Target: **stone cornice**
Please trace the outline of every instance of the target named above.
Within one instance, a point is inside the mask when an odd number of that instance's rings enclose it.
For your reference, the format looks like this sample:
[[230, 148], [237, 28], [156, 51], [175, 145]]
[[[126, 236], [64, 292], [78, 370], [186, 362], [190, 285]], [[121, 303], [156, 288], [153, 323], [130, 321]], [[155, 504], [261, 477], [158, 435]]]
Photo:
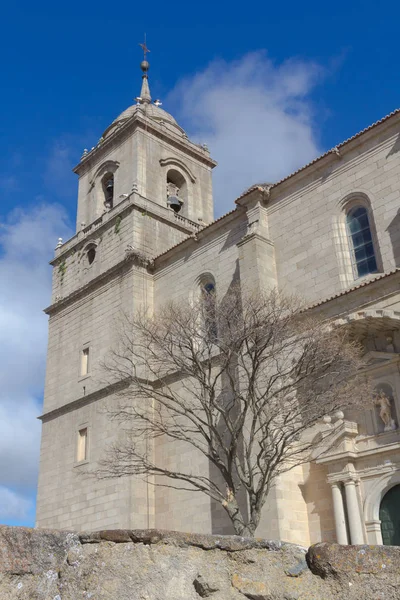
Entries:
[[112, 394], [120, 391], [129, 385], [125, 381], [105, 386], [86, 395], [78, 398], [64, 405], [44, 413], [37, 418], [45, 423], [62, 415], [78, 409], [91, 403], [102, 399]]
[[118, 129], [87, 154], [73, 170], [76, 173], [81, 176], [90, 168], [99, 162], [103, 154], [107, 154], [110, 149], [118, 139], [126, 137], [134, 130], [138, 128], [152, 133], [158, 137], [167, 140], [169, 144], [192, 156], [197, 160], [212, 168], [216, 166], [217, 162], [207, 155], [204, 150], [186, 138], [181, 137], [136, 111], [119, 129]]
[[254, 240], [258, 240], [271, 246], [274, 247], [274, 243], [272, 241], [256, 231], [254, 232], [246, 233], [236, 245], [239, 247], [249, 242]]
[[[347, 289], [341, 291], [336, 294], [313, 303], [307, 306], [303, 312], [308, 311], [315, 311], [322, 312], [329, 309], [333, 306], [339, 305], [345, 295], [349, 295], [353, 298], [357, 298], [358, 296], [363, 294], [364, 289], [367, 288], [369, 293], [372, 290], [381, 290], [383, 285], [392, 285], [394, 289], [383, 294], [378, 295], [372, 299], [368, 298], [368, 300], [361, 304], [357, 303], [357, 310], [363, 310], [374, 305], [378, 301], [399, 294], [400, 267], [393, 270], [380, 274], [373, 279], [369, 279]], [[341, 310], [335, 314], [335, 318], [339, 318], [346, 315], [350, 310], [352, 313], [355, 309], [350, 307], [348, 310]]]
[[58, 249], [56, 249], [56, 257], [49, 262], [52, 266], [56, 265], [62, 258], [66, 258], [70, 252], [85, 244], [91, 238], [94, 231], [97, 236], [102, 233], [104, 229], [114, 222], [118, 216], [120, 216], [125, 212], [131, 211], [135, 208], [145, 212], [154, 218], [158, 219], [179, 230], [188, 235], [200, 230], [201, 226], [187, 218], [177, 214], [170, 209], [144, 197], [133, 191], [128, 197], [118, 204], [110, 211], [105, 213], [100, 217], [84, 228], [67, 241]]
[[81, 287], [75, 290], [63, 298], [45, 308], [43, 312], [44, 312], [50, 316], [62, 309], [72, 302], [87, 294], [87, 292], [113, 277], [118, 276], [125, 268], [127, 272], [132, 267], [134, 256], [129, 255], [118, 262], [109, 269], [96, 277]]
[[330, 454], [329, 456], [325, 456], [320, 458], [317, 458], [315, 462], [318, 464], [325, 464], [332, 463], [345, 460], [349, 460], [353, 461], [372, 456], [376, 456], [378, 454], [382, 454], [389, 453], [395, 451], [400, 450], [400, 442], [396, 442], [386, 445], [367, 449], [363, 450], [351, 451], [344, 451]]
[[87, 240], [91, 238], [93, 233], [96, 232], [96, 237], [100, 234], [121, 215], [125, 212], [131, 211], [135, 205], [133, 198], [130, 196], [118, 204], [110, 211], [105, 213], [96, 219], [90, 224], [84, 227], [55, 251], [55, 258], [48, 262], [53, 266], [58, 263], [61, 258], [66, 258], [70, 252], [85, 244]]
[[179, 214], [175, 213], [172, 209], [163, 206], [157, 203], [152, 200], [135, 193], [132, 203], [134, 206], [157, 218], [182, 231], [188, 235], [201, 230], [201, 225]]
[[[68, 403], [44, 413], [37, 418], [43, 422], [46, 422], [63, 414], [68, 413], [106, 397], [120, 392], [129, 387], [130, 379], [127, 378], [121, 381], [106, 385], [90, 393], [80, 397]], [[162, 380], [157, 379], [150, 381], [150, 385], [157, 389], [161, 388], [166, 382], [170, 383], [179, 380], [181, 377], [180, 373], [176, 372], [169, 375], [169, 377]]]

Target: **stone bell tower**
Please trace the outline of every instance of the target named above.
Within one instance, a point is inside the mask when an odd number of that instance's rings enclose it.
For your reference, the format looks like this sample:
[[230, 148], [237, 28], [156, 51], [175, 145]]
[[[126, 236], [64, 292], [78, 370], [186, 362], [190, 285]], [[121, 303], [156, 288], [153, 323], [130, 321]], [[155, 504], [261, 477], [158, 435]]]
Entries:
[[207, 148], [191, 142], [185, 132], [178, 124], [172, 115], [162, 109], [159, 99], [152, 102], [148, 79], [149, 63], [145, 60], [140, 64], [143, 73], [141, 92], [134, 104], [121, 113], [104, 132], [97, 146], [89, 152], [85, 151], [81, 161], [75, 170], [79, 177], [79, 186], [77, 220], [77, 231], [83, 223], [88, 224], [103, 214], [107, 203], [107, 184], [113, 188], [112, 207], [116, 205], [129, 195], [135, 192], [141, 197], [164, 208], [172, 207], [176, 213], [196, 223], [209, 223], [213, 218], [213, 210], [211, 170], [216, 163], [210, 159]]
[[89, 151], [85, 150], [75, 172], [79, 177], [76, 235], [64, 243], [60, 240], [51, 263], [53, 267], [52, 301], [46, 312], [49, 316], [49, 339], [44, 404], [40, 468], [37, 507], [37, 525], [41, 527], [87, 529], [151, 527], [154, 519], [154, 492], [145, 481], [129, 478], [99, 481], [85, 475], [87, 470], [94, 470], [110, 444], [119, 439], [121, 432], [117, 424], [110, 421], [104, 409], [117, 401], [112, 388], [107, 383], [102, 365], [109, 351], [118, 344], [118, 317], [123, 313], [130, 315], [144, 305], [151, 311], [153, 304], [153, 258], [196, 232], [213, 219], [213, 205], [211, 171], [216, 164], [210, 157], [206, 147], [193, 143], [171, 115], [161, 108], [161, 101], [152, 102], [148, 79], [149, 64], [146, 59], [141, 63], [142, 87], [135, 103], [118, 116], [104, 132], [96, 146]]

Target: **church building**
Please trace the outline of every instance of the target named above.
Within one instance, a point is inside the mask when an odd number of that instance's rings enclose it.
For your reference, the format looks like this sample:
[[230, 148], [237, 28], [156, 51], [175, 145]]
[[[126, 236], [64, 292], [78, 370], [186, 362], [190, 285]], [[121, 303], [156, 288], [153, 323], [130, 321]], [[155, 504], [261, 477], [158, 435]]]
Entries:
[[[106, 128], [97, 146], [85, 152], [74, 170], [79, 179], [76, 232], [67, 242], [58, 241], [53, 261], [52, 300], [46, 311], [49, 317], [49, 336], [37, 508], [37, 527], [82, 530], [155, 528], [204, 533], [229, 534], [234, 532], [224, 510], [203, 494], [152, 486], [146, 479], [133, 477], [97, 480], [84, 474], [86, 469], [94, 468], [110, 444], [120, 437], [119, 424], [108, 417], [104, 408], [118, 402], [115, 392], [105, 381], [101, 365], [118, 340], [115, 318], [123, 311], [130, 316], [143, 306], [155, 311], [168, 299], [179, 301], [211, 284], [217, 295], [225, 295], [234, 280], [255, 290], [273, 287], [304, 297], [310, 311], [343, 324], [364, 344], [377, 393], [382, 391], [388, 399], [356, 418], [337, 412], [330, 425], [337, 429], [336, 446], [314, 462], [298, 466], [280, 477], [269, 497], [256, 536], [308, 545], [320, 541], [337, 541], [343, 544], [400, 544], [400, 109], [393, 112], [280, 181], [254, 185], [232, 202], [232, 210], [214, 221], [213, 212], [212, 171], [216, 165], [206, 146], [193, 143], [175, 119], [150, 97], [147, 60], [143, 60], [141, 96]], [[161, 440], [153, 450], [163, 464], [198, 470], [209, 468], [196, 456], [183, 452], [178, 444], [167, 451]]]

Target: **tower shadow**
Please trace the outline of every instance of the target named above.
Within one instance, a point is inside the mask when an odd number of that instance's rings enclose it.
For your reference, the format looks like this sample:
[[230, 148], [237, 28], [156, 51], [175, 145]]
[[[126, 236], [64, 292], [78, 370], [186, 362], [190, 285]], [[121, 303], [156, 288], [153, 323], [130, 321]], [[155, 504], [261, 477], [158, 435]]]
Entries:
[[389, 225], [387, 229], [390, 237], [396, 269], [400, 267], [400, 207], [395, 216]]

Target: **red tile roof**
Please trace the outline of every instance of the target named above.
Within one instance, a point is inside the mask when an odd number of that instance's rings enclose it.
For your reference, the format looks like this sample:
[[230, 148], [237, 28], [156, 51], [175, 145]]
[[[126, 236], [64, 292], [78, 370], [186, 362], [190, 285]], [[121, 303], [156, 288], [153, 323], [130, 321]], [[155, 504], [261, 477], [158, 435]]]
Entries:
[[400, 272], [400, 268], [397, 268], [389, 272], [382, 274], [380, 274], [373, 278], [363, 282], [346, 290], [344, 290], [336, 294], [329, 297], [318, 302], [308, 306], [305, 310], [308, 310], [319, 306], [340, 297], [350, 293], [354, 291], [384, 278], [386, 278], [399, 272]]

